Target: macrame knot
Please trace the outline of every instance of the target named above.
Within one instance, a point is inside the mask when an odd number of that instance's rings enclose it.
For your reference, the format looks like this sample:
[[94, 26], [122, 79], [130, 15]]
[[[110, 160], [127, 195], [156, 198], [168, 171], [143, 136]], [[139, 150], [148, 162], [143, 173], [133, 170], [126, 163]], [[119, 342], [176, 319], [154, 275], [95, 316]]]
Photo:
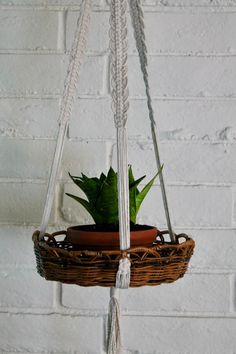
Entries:
[[116, 288], [126, 289], [129, 287], [130, 281], [130, 275], [131, 269], [130, 271], [131, 264], [129, 258], [126, 257], [119, 260], [119, 266], [116, 277]]

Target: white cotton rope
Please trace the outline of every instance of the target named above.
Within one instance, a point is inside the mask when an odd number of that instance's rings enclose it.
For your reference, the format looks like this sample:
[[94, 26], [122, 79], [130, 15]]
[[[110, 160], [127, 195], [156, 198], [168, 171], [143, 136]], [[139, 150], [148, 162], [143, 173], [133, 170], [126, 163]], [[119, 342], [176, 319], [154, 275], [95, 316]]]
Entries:
[[154, 147], [155, 154], [157, 167], [159, 171], [159, 177], [164, 207], [168, 229], [171, 241], [176, 243], [176, 238], [173, 232], [171, 223], [169, 210], [165, 186], [162, 169], [161, 168], [162, 164], [161, 163], [157, 139], [156, 122], [154, 116], [154, 111], [152, 106], [152, 102], [150, 92], [148, 73], [147, 68], [148, 64], [147, 55], [147, 49], [145, 41], [145, 31], [144, 16], [140, 0], [129, 0], [130, 10], [131, 17], [134, 30], [134, 34], [136, 42], [136, 46], [139, 54], [141, 68], [143, 75], [144, 82], [146, 90], [147, 102], [149, 112], [149, 116], [151, 125], [152, 138]]
[[109, 316], [108, 314], [108, 334], [107, 349], [107, 353], [110, 354], [120, 354], [121, 350], [121, 342], [120, 323], [119, 319], [120, 317], [120, 310], [118, 298], [119, 294], [118, 292], [119, 290], [115, 288], [111, 288], [110, 291]]
[[[110, 35], [111, 63], [112, 106], [114, 114], [114, 118], [117, 134], [117, 159], [118, 181], [118, 192], [119, 224], [120, 250], [126, 250], [130, 248], [130, 224], [129, 201], [128, 161], [127, 160], [127, 138], [125, 125], [127, 120], [127, 113], [129, 105], [128, 100], [128, 89], [127, 60], [128, 56], [127, 25], [127, 0], [111, 0]], [[121, 349], [120, 314], [119, 303], [117, 297], [119, 288], [128, 288], [130, 283], [130, 268], [131, 264], [128, 256], [120, 260], [116, 278], [116, 288], [111, 288], [108, 321], [107, 354], [119, 354]]]
[[[125, 125], [127, 120], [127, 113], [129, 105], [128, 100], [128, 73], [127, 60], [128, 56], [127, 25], [127, 14], [128, 10], [127, 5], [127, 0], [111, 0], [111, 6], [110, 29], [111, 68], [112, 102], [115, 124], [117, 131], [117, 159], [118, 181], [118, 194], [119, 216], [120, 249], [123, 250], [130, 248], [130, 224], [129, 201], [128, 161], [127, 160], [127, 138]], [[129, 272], [130, 267], [127, 266], [126, 272]], [[120, 273], [123, 274], [122, 270]]]
[[72, 106], [77, 90], [82, 59], [85, 50], [88, 30], [92, 8], [92, 0], [83, 0], [81, 7], [81, 12], [78, 21], [73, 44], [70, 56], [70, 61], [64, 86], [64, 91], [60, 109], [59, 122], [59, 128], [54, 156], [51, 171], [44, 210], [40, 228], [40, 234], [39, 238], [43, 239], [49, 220], [53, 203], [57, 179], [59, 171], [62, 155], [65, 140], [68, 128], [68, 125], [72, 110]]

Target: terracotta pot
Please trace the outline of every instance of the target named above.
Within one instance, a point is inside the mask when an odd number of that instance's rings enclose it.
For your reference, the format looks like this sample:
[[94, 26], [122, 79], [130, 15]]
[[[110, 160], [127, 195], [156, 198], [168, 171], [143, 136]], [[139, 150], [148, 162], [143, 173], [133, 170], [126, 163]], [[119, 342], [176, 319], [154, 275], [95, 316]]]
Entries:
[[[109, 249], [119, 249], [120, 244], [119, 241], [119, 231], [99, 231], [95, 230], [95, 225], [83, 225], [81, 226], [74, 226], [67, 229], [67, 233], [66, 240], [77, 246], [80, 249], [92, 250]], [[158, 232], [157, 228], [152, 226], [142, 225], [135, 225], [135, 229], [131, 231], [131, 247], [142, 246], [150, 247], [155, 240]]]

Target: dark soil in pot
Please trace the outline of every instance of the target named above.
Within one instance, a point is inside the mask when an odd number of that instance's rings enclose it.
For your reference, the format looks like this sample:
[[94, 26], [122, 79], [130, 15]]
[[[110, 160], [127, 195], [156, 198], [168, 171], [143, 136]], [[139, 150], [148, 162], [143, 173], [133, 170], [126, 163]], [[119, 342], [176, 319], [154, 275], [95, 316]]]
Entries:
[[[77, 246], [75, 248], [90, 250], [115, 249], [119, 249], [120, 244], [119, 241], [119, 232], [113, 228], [106, 229], [102, 227], [97, 227], [97, 225], [84, 225], [80, 226], [74, 226], [67, 229], [67, 235], [66, 240]], [[144, 225], [140, 225], [136, 224], [131, 226], [131, 247], [138, 247], [142, 246], [146, 247], [150, 247], [155, 240], [158, 232], [157, 228], [152, 226]]]

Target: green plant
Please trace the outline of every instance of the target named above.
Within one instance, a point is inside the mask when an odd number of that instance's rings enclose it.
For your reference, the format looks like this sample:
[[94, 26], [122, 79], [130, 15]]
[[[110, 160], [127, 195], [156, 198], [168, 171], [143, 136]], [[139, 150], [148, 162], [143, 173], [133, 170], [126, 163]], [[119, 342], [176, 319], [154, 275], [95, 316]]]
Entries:
[[[69, 175], [73, 182], [83, 191], [87, 198], [87, 200], [77, 196], [67, 193], [66, 194], [78, 202], [87, 210], [94, 220], [97, 226], [102, 225], [117, 227], [119, 222], [118, 217], [118, 195], [117, 182], [118, 176], [116, 172], [110, 167], [107, 177], [103, 172], [99, 178], [95, 177], [90, 178], [83, 174], [79, 177], [73, 176], [69, 173]], [[151, 179], [140, 192], [137, 187], [146, 176], [143, 176], [135, 181], [131, 166], [129, 166], [128, 174], [129, 178], [129, 188], [130, 210], [130, 218], [131, 224], [136, 224], [136, 220], [138, 212], [143, 201], [153, 184], [159, 172]]]

